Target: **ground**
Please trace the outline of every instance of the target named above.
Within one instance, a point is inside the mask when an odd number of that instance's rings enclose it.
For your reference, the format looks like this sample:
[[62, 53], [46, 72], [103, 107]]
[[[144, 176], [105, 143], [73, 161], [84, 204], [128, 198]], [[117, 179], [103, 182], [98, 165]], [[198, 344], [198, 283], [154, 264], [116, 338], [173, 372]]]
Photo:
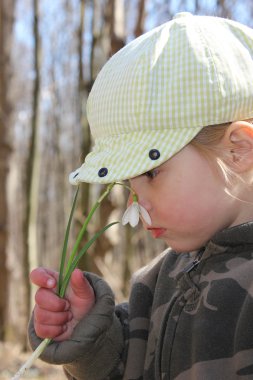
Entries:
[[[0, 343], [0, 380], [10, 380], [12, 376], [13, 376], [29, 357], [29, 353], [22, 353], [19, 346], [8, 343]], [[25, 375], [22, 379], [37, 380], [67, 380], [63, 373], [61, 366], [55, 366], [49, 365], [45, 363], [38, 359], [31, 368]]]

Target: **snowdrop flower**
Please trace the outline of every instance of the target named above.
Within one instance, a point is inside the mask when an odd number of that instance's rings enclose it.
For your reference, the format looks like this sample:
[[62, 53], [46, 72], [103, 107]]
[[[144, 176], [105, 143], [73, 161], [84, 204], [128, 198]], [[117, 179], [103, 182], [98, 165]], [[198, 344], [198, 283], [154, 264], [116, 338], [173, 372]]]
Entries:
[[133, 197], [133, 204], [129, 205], [122, 218], [122, 224], [125, 225], [128, 223], [133, 227], [137, 226], [139, 222], [140, 216], [142, 217], [145, 222], [149, 225], [151, 225], [151, 219], [149, 214], [145, 208], [138, 203], [138, 199], [136, 194], [134, 194]]

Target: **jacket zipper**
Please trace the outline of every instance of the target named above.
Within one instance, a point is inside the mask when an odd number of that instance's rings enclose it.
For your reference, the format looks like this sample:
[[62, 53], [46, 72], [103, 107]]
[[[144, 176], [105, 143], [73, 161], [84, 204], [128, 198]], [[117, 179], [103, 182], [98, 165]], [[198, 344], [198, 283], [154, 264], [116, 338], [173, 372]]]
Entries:
[[[194, 260], [188, 264], [186, 266], [182, 271], [184, 273], [188, 273], [195, 269], [199, 264], [201, 260], [202, 255], [204, 251], [204, 249], [198, 252]], [[177, 295], [172, 302], [169, 307], [166, 311], [165, 315], [164, 320], [167, 320], [167, 325], [168, 325], [171, 313], [174, 308], [178, 303], [182, 302], [180, 295]], [[155, 373], [159, 375], [159, 379], [161, 379], [162, 362], [162, 351], [157, 358], [155, 366]], [[163, 342], [166, 330], [166, 326], [164, 326], [160, 333], [160, 335], [158, 339], [157, 346], [163, 347]], [[179, 312], [180, 314], [185, 304], [181, 304], [181, 311]], [[170, 379], [170, 376], [168, 371], [166, 379]], [[171, 343], [173, 346], [173, 338], [171, 338]], [[168, 362], [170, 362], [171, 358], [170, 359], [169, 357]]]
[[199, 264], [200, 263], [203, 252], [202, 249], [198, 254], [196, 258], [183, 269], [183, 273], [188, 273], [195, 269]]

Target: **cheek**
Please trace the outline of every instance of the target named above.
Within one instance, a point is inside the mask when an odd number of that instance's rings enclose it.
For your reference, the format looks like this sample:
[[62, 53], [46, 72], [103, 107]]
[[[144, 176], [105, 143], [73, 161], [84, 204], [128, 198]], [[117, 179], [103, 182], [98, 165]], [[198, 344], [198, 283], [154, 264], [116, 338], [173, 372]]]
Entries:
[[178, 188], [176, 189], [172, 185], [169, 191], [164, 192], [158, 196], [156, 204], [153, 204], [153, 209], [155, 213], [158, 212], [159, 216], [158, 216], [162, 223], [167, 223], [171, 226], [177, 224], [182, 223], [181, 218], [185, 219], [187, 209], [190, 207], [188, 200], [188, 197], [185, 192], [181, 192]]
[[163, 195], [164, 203], [163, 201], [162, 207], [159, 207], [160, 211], [160, 215], [163, 220], [167, 220], [170, 225], [179, 226], [184, 226], [192, 224], [192, 226], [197, 225], [211, 212], [209, 211], [214, 209], [216, 203], [216, 199], [214, 196], [214, 201], [210, 199], [210, 198], [206, 192], [202, 192], [201, 188], [176, 186], [175, 188], [171, 188], [171, 192]]

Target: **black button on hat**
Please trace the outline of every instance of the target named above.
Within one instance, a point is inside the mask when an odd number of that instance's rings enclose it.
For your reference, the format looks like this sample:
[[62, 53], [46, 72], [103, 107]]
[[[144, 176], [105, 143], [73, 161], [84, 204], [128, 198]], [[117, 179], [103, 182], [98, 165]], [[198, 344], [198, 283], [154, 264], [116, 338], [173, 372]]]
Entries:
[[75, 178], [79, 175], [79, 172], [78, 172], [72, 177]]
[[151, 160], [156, 160], [160, 157], [160, 153], [159, 150], [155, 149], [151, 149], [149, 152], [149, 156]]
[[108, 169], [104, 167], [104, 168], [99, 169], [98, 174], [99, 177], [105, 177], [108, 173]]

